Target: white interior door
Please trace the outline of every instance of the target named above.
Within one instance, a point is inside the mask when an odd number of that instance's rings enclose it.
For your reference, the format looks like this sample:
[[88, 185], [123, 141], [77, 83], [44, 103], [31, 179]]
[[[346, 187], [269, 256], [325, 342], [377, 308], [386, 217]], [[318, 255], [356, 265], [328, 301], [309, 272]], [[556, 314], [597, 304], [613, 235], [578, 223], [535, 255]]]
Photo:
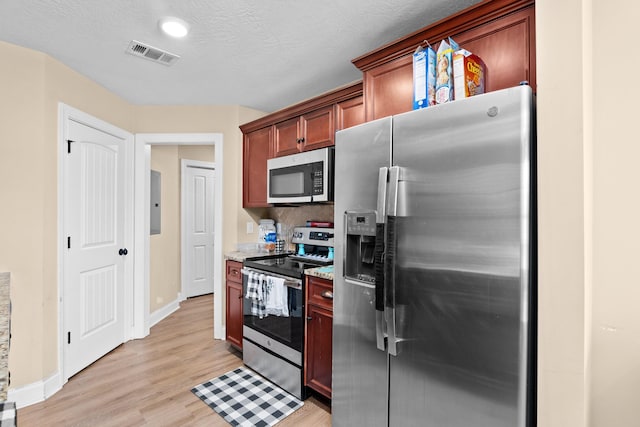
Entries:
[[124, 181], [126, 158], [125, 141], [110, 134], [69, 119], [67, 136], [70, 141], [64, 163], [65, 177], [64, 228], [67, 240], [67, 248], [64, 254], [63, 304], [64, 308], [64, 369], [67, 379], [125, 341], [124, 312], [124, 274], [126, 258], [124, 243], [124, 223], [125, 195]]
[[186, 270], [184, 275], [186, 282], [183, 286], [184, 297], [190, 297], [212, 293], [214, 289], [214, 222], [215, 170], [209, 167], [195, 166], [187, 161], [183, 165], [184, 170], [182, 188], [184, 200], [182, 217], [184, 222], [186, 254], [182, 268]]

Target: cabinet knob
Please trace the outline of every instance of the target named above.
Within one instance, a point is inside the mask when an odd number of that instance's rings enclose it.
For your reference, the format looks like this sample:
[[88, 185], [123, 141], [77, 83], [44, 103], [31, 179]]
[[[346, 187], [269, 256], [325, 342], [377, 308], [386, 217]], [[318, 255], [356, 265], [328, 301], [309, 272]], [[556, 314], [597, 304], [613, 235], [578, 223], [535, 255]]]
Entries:
[[312, 317], [310, 316], [308, 316], [306, 317], [307, 321], [311, 321], [312, 319]]

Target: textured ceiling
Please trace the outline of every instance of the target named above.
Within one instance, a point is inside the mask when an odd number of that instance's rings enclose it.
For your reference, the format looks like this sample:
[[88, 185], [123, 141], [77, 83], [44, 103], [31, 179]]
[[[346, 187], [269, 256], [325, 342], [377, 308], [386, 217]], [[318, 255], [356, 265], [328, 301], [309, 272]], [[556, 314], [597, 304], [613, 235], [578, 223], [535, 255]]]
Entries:
[[[178, 105], [213, 104], [241, 105], [270, 112], [360, 79], [362, 74], [351, 63], [352, 59], [465, 8], [478, 0], [162, 0], [0, 0], [0, 40], [44, 52], [134, 104]], [[124, 52], [132, 39], [179, 55], [181, 59], [169, 67], [129, 55]], [[163, 16], [176, 16], [191, 24], [191, 33], [184, 39], [172, 39], [160, 33], [157, 22]]]

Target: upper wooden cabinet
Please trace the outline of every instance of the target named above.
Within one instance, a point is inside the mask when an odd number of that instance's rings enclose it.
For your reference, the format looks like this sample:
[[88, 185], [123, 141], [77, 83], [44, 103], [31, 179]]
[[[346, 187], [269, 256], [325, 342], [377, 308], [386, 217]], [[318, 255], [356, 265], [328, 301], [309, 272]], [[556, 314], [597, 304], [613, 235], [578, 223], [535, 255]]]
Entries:
[[272, 157], [273, 149], [272, 127], [268, 126], [244, 134], [243, 143], [243, 208], [268, 206], [267, 201], [267, 159]]
[[243, 208], [267, 207], [267, 160], [271, 158], [334, 145], [334, 131], [364, 122], [364, 109], [362, 101], [362, 81], [340, 88], [304, 102], [268, 115], [252, 122], [240, 126], [243, 136]]
[[329, 146], [334, 145], [334, 134], [335, 130], [334, 119], [334, 106], [330, 105], [275, 124], [275, 156], [277, 157]]
[[342, 130], [365, 122], [364, 101], [363, 96], [359, 96], [336, 104], [336, 110], [335, 114], [336, 120], [336, 130]]
[[435, 48], [442, 39], [451, 37], [462, 47], [480, 56], [487, 66], [486, 86], [487, 92], [518, 85], [523, 81], [528, 81], [535, 93], [536, 87], [535, 56], [535, 2], [531, 0], [489, 0], [478, 4], [353, 60], [354, 65], [363, 71], [365, 114], [367, 121], [412, 110], [413, 80], [412, 55], [416, 48], [426, 40]]

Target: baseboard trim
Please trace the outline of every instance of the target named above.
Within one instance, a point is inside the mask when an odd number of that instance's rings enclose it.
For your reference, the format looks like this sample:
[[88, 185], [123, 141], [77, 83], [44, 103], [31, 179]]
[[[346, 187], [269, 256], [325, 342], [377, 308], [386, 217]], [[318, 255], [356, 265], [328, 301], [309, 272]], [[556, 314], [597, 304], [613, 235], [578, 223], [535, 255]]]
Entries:
[[13, 389], [9, 389], [7, 399], [16, 403], [18, 409], [38, 403], [39, 403], [47, 399], [57, 392], [62, 388], [62, 378], [59, 373], [55, 373], [48, 378], [24, 386]]
[[158, 323], [165, 318], [179, 309], [180, 306], [181, 296], [179, 292], [175, 300], [155, 311], [150, 315], [150, 327], [151, 327]]
[[[63, 388], [62, 377], [58, 371], [48, 378], [20, 387], [8, 390], [7, 400], [15, 402], [18, 409], [44, 401]], [[179, 309], [180, 300], [180, 292], [175, 300], [171, 302], [150, 315], [150, 327], [155, 325], [168, 316]]]

